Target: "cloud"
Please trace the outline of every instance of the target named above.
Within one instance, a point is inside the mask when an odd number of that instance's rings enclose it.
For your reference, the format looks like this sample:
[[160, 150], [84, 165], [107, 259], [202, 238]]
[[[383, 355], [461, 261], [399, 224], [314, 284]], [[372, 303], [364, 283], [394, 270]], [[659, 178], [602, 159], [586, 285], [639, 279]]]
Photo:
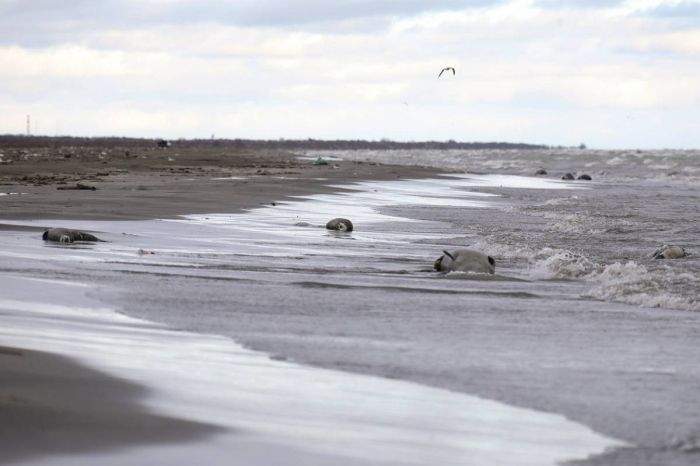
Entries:
[[700, 2], [688, 0], [684, 0], [677, 3], [663, 3], [653, 8], [646, 9], [639, 12], [640, 15], [659, 18], [674, 18], [683, 19], [696, 18], [700, 17]]
[[534, 6], [549, 9], [587, 9], [610, 8], [618, 7], [626, 1], [624, 0], [539, 0], [535, 2]]
[[[567, 144], [585, 143], [597, 146], [673, 146], [684, 126], [700, 105], [700, 60], [700, 30], [679, 30], [667, 19], [635, 14], [661, 5], [657, 0], [629, 3], [619, 8], [584, 8], [581, 2], [556, 2], [559, 8], [542, 8], [531, 0], [466, 2], [447, 0], [426, 4], [421, 2], [301, 0], [295, 3], [272, 0], [230, 2], [154, 0], [0, 1], [0, 133], [21, 132], [28, 113], [47, 131], [59, 119], [62, 132], [85, 135], [109, 134], [169, 137], [208, 137], [325, 138], [502, 140]], [[458, 75], [437, 78], [440, 68], [454, 65]], [[700, 135], [682, 136], [699, 146]], [[626, 114], [636, 114], [634, 129]]]
[[39, 47], [62, 42], [84, 42], [86, 34], [102, 31], [128, 31], [154, 28], [171, 25], [212, 24], [240, 27], [292, 28], [308, 30], [314, 29], [327, 33], [362, 32], [387, 30], [392, 19], [408, 17], [425, 12], [459, 10], [481, 8], [504, 3], [509, 0], [435, 0], [428, 2], [421, 0], [335, 0], [331, 1], [301, 0], [291, 2], [287, 0], [102, 0], [98, 1], [78, 0], [68, 2], [61, 0], [0, 0], [0, 44]]

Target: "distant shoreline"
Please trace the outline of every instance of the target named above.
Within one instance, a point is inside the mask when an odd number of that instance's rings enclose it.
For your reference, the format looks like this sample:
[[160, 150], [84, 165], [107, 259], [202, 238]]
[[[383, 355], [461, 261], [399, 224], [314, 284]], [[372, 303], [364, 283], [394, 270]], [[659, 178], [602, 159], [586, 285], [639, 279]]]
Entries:
[[[322, 140], [309, 138], [297, 140], [286, 139], [268, 140], [238, 139], [186, 139], [168, 140], [173, 147], [190, 148], [226, 148], [249, 149], [300, 150], [408, 150], [412, 149], [435, 150], [448, 150], [452, 149], [465, 150], [491, 149], [536, 150], [549, 149], [551, 146], [520, 143], [496, 142], [457, 142], [452, 140], [446, 141], [398, 142], [384, 139], [379, 141], [355, 140]], [[156, 146], [160, 138], [97, 137], [0, 135], [0, 147], [7, 147], [30, 146], [34, 147], [59, 146], [96, 146], [103, 147], [108, 146], [133, 147]]]

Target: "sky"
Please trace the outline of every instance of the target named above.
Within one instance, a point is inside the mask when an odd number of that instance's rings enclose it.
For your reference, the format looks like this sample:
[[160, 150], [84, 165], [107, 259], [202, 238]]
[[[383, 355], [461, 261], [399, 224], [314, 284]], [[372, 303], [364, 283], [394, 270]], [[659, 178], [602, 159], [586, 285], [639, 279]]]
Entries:
[[[32, 134], [54, 135], [186, 138], [322, 139], [502, 141], [618, 149], [700, 148], [700, 0], [221, 0], [0, 0], [0, 134], [25, 134], [30, 114]], [[454, 67], [457, 73], [438, 75], [442, 67]]]

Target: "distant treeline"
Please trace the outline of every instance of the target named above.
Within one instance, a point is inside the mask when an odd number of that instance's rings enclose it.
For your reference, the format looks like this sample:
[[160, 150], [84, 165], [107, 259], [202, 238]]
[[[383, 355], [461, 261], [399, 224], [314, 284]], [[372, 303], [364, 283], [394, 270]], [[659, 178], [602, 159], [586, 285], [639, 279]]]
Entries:
[[[389, 150], [412, 149], [430, 149], [435, 150], [458, 149], [466, 150], [473, 149], [516, 149], [523, 150], [548, 149], [550, 146], [518, 143], [494, 142], [457, 142], [452, 140], [444, 142], [435, 141], [415, 142], [397, 142], [385, 139], [378, 141], [352, 140], [319, 140], [315, 139], [293, 140], [284, 139], [272, 140], [224, 139], [178, 139], [169, 141], [173, 147], [196, 148], [276, 149], [285, 150]], [[156, 146], [161, 139], [131, 138], [123, 137], [96, 137], [42, 136], [0, 135], [0, 147], [45, 147], [58, 146], [133, 147]]]

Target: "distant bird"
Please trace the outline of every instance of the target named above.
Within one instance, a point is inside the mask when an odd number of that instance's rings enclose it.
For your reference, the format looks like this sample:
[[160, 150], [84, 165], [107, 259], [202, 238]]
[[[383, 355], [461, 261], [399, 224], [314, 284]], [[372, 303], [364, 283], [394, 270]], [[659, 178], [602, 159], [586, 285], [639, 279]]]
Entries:
[[409, 104], [408, 103], [404, 101], [403, 103], [402, 101], [402, 104], [408, 106]]
[[447, 67], [443, 69], [442, 69], [438, 77], [438, 78], [446, 71], [450, 71], [450, 69], [453, 73], [453, 75], [456, 75], [456, 72], [454, 68], [452, 67]]

